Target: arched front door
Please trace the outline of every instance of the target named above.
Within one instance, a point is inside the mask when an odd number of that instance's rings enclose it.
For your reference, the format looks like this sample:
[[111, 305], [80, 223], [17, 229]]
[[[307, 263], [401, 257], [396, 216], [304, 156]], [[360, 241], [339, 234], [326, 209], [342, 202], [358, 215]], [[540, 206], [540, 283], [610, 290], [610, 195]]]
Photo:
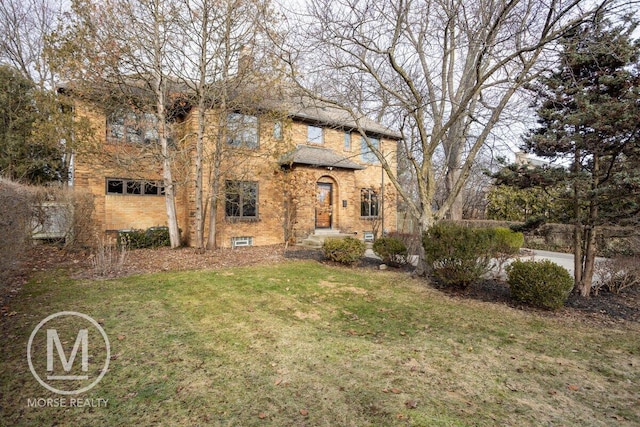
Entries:
[[333, 198], [333, 186], [331, 183], [323, 182], [317, 182], [316, 195], [315, 220], [315, 228], [332, 228], [333, 204], [332, 202]]

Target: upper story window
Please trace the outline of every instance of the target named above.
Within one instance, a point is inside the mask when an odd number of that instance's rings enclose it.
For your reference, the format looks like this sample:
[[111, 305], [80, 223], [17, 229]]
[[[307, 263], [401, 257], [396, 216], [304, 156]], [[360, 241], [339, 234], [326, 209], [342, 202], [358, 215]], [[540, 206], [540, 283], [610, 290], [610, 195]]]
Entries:
[[308, 124], [307, 130], [308, 136], [307, 140], [309, 143], [318, 144], [323, 144], [323, 129], [320, 127], [309, 125]]
[[133, 179], [107, 178], [106, 181], [106, 194], [113, 195], [113, 194], [136, 195], [164, 195], [164, 188], [161, 181], [157, 181]]
[[370, 218], [378, 217], [379, 213], [379, 201], [377, 193], [371, 189], [361, 189], [361, 217], [365, 217]]
[[351, 151], [351, 132], [349, 131], [345, 131], [344, 134], [344, 150], [347, 151]]
[[157, 118], [155, 114], [151, 113], [117, 111], [111, 114], [107, 118], [107, 136], [109, 140], [133, 143], [143, 143], [148, 144], [153, 143], [157, 143], [159, 139], [157, 125]]
[[246, 219], [257, 219], [258, 213], [258, 183], [250, 181], [237, 181], [227, 180], [225, 184], [225, 213], [227, 218]]
[[282, 140], [283, 138], [283, 125], [282, 121], [279, 121], [279, 120], [274, 123], [273, 134], [274, 139], [278, 140]]
[[[366, 140], [365, 137], [361, 137], [361, 148], [360, 152], [362, 161], [369, 164], [378, 163], [378, 159], [375, 153], [371, 149]], [[376, 150], [380, 150], [380, 141], [378, 138], [368, 137], [369, 142]]]
[[257, 116], [241, 114], [242, 113], [229, 113], [227, 116], [227, 144], [236, 147], [253, 148], [258, 148], [259, 143], [258, 138], [258, 120]]

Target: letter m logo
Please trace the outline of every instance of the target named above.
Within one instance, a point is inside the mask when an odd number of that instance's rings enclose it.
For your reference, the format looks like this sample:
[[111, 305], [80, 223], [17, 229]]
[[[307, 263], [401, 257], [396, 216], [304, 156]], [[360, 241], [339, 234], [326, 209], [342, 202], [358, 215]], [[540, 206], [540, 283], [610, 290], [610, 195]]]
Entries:
[[[67, 358], [58, 334], [56, 329], [47, 329], [47, 371], [54, 372], [54, 360], [53, 353], [54, 345], [65, 372], [70, 372], [71, 370], [79, 348], [81, 347], [82, 354], [81, 365], [83, 373], [88, 371], [88, 329], [80, 329], [68, 360]], [[89, 379], [87, 375], [78, 376], [76, 375], [48, 375], [47, 378], [51, 380], [82, 380]]]

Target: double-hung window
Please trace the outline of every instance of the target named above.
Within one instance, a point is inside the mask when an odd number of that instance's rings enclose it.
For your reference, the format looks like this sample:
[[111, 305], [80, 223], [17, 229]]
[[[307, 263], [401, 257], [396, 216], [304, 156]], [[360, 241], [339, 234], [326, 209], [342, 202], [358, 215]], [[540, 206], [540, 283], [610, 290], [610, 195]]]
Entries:
[[227, 218], [246, 219], [257, 219], [258, 213], [258, 183], [251, 181], [237, 181], [227, 180], [225, 184], [225, 213]]

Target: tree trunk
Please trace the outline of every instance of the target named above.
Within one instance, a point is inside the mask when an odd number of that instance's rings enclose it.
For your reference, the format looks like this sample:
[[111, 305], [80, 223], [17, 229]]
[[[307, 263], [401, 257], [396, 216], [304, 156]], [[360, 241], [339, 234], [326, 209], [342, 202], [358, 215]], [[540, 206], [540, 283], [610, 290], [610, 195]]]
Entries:
[[195, 175], [195, 243], [196, 251], [201, 254], [204, 250], [204, 227], [203, 190], [203, 152], [205, 129], [205, 109], [203, 103], [202, 94], [198, 109], [198, 132], [196, 144]]
[[590, 200], [588, 224], [589, 226], [585, 237], [586, 241], [584, 268], [580, 285], [580, 294], [584, 297], [590, 296], [592, 286], [593, 276], [595, 268], [595, 263], [597, 244], [597, 229], [596, 225], [598, 216], [598, 206], [597, 193], [599, 189], [600, 156], [596, 153], [593, 157], [593, 165]]
[[[580, 202], [579, 185], [576, 178], [574, 178], [573, 187], [574, 231], [574, 286], [576, 289], [580, 289], [582, 280], [583, 264], [583, 234], [581, 218]], [[580, 162], [580, 151], [576, 150], [574, 154], [574, 172], [576, 176], [581, 167]]]
[[207, 243], [207, 249], [211, 250], [217, 247], [216, 241], [217, 213], [218, 199], [217, 194], [217, 190], [214, 191], [216, 192], [212, 191], [212, 195], [210, 204], [209, 223], [209, 231]]

